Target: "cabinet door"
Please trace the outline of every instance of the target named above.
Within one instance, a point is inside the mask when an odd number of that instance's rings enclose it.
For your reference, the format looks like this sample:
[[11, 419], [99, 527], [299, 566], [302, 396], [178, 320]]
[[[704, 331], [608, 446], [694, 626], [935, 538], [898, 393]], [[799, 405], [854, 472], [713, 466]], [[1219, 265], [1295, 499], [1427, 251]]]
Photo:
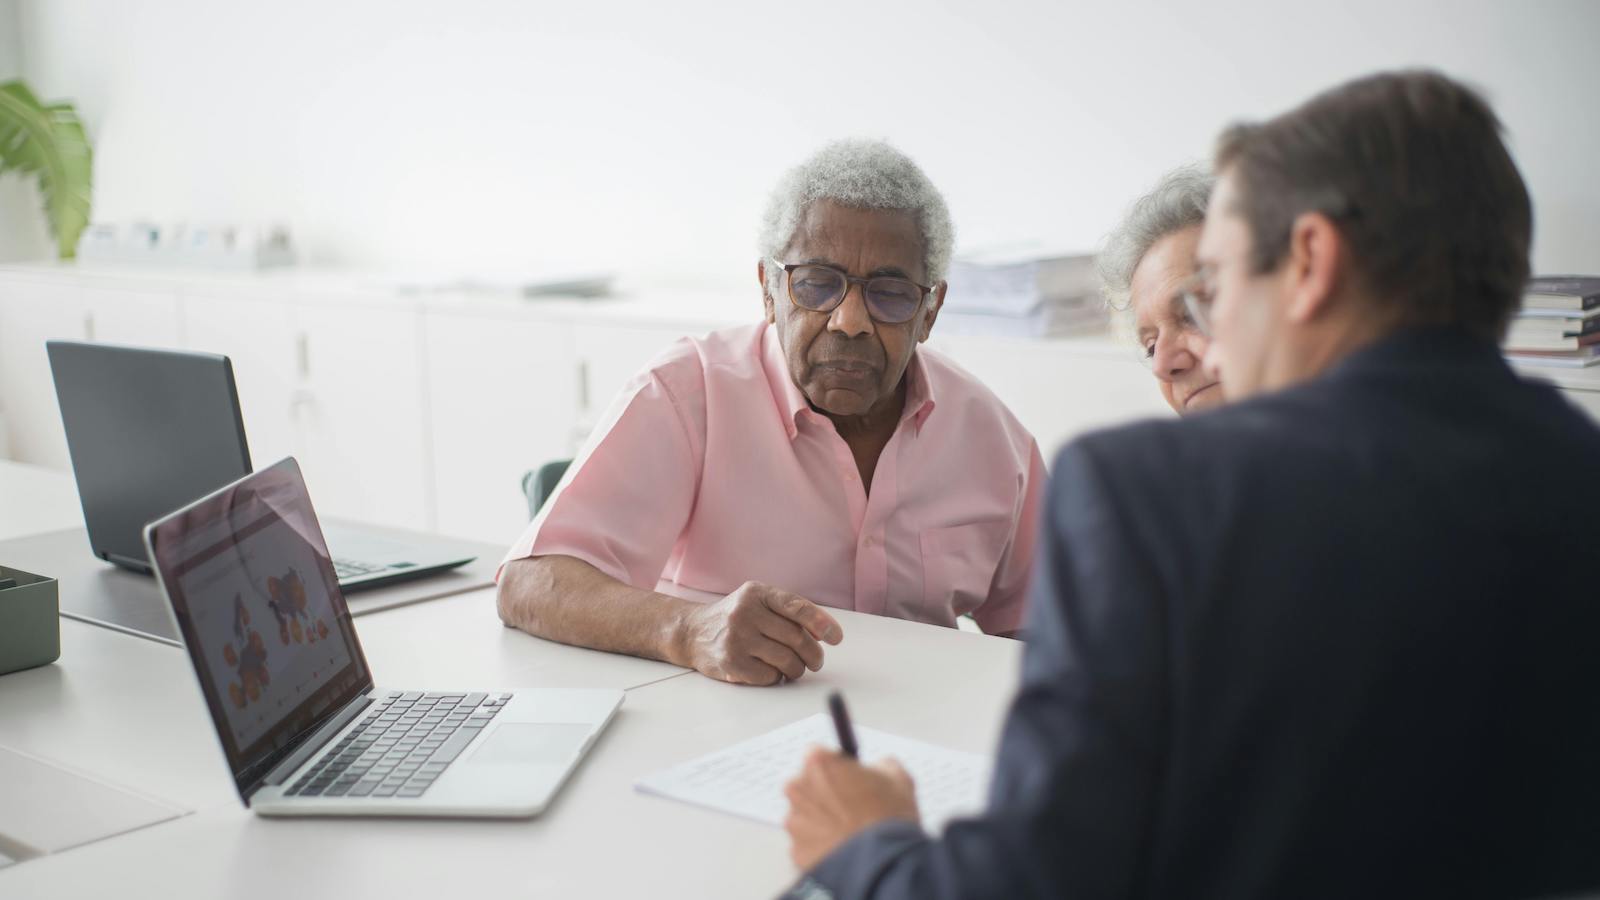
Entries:
[[10, 448], [0, 448], [18, 460], [64, 470], [71, 468], [45, 344], [49, 339], [96, 340], [141, 346], [178, 347], [179, 322], [177, 297], [167, 292], [85, 286], [67, 281], [49, 281], [7, 280], [0, 289], [0, 414], [5, 415]]
[[361, 305], [343, 305], [310, 296], [292, 311], [298, 328], [297, 347], [305, 393], [295, 408], [298, 457], [319, 513], [397, 527], [433, 529], [430, 469], [426, 460], [423, 370], [419, 312], [411, 309]]
[[569, 323], [491, 318], [466, 314], [429, 313], [424, 316], [428, 365], [428, 387], [439, 532], [509, 545], [529, 520], [520, 485], [522, 474], [547, 462], [572, 456], [578, 415], [579, 380]]
[[0, 448], [16, 460], [69, 471], [70, 463], [44, 342], [54, 339], [86, 340], [88, 336], [87, 309], [72, 292], [59, 285], [8, 279], [0, 289], [0, 413], [5, 416], [10, 448]]
[[1019, 339], [961, 335], [932, 339], [929, 344], [974, 375], [999, 397], [1034, 436], [1047, 463], [1062, 444], [1083, 432], [1148, 417], [1170, 417], [1172, 413], [1161, 397], [1154, 376], [1137, 362], [1136, 351], [1122, 349], [1111, 342]]
[[168, 349], [181, 348], [180, 300], [175, 292], [82, 286], [71, 288], [85, 308], [87, 338], [91, 340], [119, 344]]
[[681, 327], [590, 323], [580, 323], [575, 326], [575, 342], [583, 381], [580, 385], [581, 430], [586, 431], [610, 405], [625, 384], [674, 342], [690, 333]]
[[185, 349], [229, 356], [232, 365], [253, 466], [263, 467], [298, 451], [294, 419], [295, 405], [304, 392], [298, 382], [301, 350], [289, 303], [284, 301], [196, 293], [183, 296]]

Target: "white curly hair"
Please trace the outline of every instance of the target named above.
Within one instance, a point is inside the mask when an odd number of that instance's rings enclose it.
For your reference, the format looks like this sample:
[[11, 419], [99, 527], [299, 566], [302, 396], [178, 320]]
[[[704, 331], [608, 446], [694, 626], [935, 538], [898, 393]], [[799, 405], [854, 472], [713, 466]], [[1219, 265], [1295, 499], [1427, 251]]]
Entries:
[[1096, 260], [1105, 302], [1114, 310], [1125, 312], [1129, 308], [1132, 277], [1142, 259], [1154, 244], [1167, 236], [1203, 222], [1215, 178], [1203, 165], [1186, 165], [1164, 175], [1151, 191], [1134, 202], [1117, 228], [1108, 236]]
[[809, 204], [825, 199], [847, 207], [909, 211], [915, 216], [922, 236], [925, 268], [930, 284], [945, 279], [954, 247], [954, 228], [943, 197], [911, 158], [882, 140], [848, 139], [831, 142], [785, 174], [771, 194], [761, 224], [758, 247], [764, 257], [779, 257], [787, 248]]

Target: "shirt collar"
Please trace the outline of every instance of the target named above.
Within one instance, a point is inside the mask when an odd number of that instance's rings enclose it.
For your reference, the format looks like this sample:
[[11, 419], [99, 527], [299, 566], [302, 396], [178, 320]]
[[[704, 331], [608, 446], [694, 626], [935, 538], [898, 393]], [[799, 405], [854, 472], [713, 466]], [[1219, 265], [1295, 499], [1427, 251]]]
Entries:
[[925, 355], [919, 345], [913, 353], [903, 377], [907, 384], [906, 400], [901, 422], [912, 420], [919, 434], [924, 424], [936, 405], [936, 400], [933, 382], [928, 373]]
[[763, 323], [762, 358], [764, 372], [788, 437], [792, 442], [798, 433], [797, 423], [800, 416], [812, 414], [808, 400], [790, 375], [776, 329], [769, 323]]
[[[809, 401], [791, 376], [776, 330], [770, 323], [764, 323], [762, 339], [762, 364], [776, 408], [780, 414], [788, 438], [793, 441], [798, 433], [798, 422], [802, 416], [820, 416], [811, 407]], [[907, 385], [906, 403], [900, 421], [912, 420], [919, 432], [936, 405], [933, 385], [928, 375], [924, 357], [919, 348], [913, 355], [903, 376]]]

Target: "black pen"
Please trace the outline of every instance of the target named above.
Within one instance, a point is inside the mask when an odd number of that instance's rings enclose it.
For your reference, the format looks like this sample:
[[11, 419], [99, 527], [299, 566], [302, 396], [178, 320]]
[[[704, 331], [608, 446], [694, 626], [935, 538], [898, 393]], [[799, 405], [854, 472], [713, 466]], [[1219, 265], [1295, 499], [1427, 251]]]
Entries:
[[839, 745], [842, 752], [851, 759], [858, 759], [858, 749], [853, 730], [842, 696], [838, 691], [833, 691], [828, 698], [828, 704], [835, 726]]

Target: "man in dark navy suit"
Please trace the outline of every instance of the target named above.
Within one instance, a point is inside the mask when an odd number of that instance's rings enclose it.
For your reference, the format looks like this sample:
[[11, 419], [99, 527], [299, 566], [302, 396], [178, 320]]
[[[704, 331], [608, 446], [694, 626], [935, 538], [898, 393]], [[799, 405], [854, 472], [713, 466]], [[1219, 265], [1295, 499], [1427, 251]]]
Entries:
[[1058, 456], [1031, 602], [1022, 684], [1004, 728], [988, 810], [931, 838], [919, 829], [911, 780], [894, 768], [865, 767], [818, 749], [789, 789], [792, 855], [805, 874], [793, 894], [806, 897], [1577, 897], [1600, 888], [1600, 429], [1547, 386], [1519, 379], [1496, 350], [1528, 277], [1531, 205], [1493, 113], [1476, 93], [1436, 73], [1406, 72], [1352, 81], [1266, 123], [1232, 127], [1218, 143], [1216, 187], [1186, 303], [1213, 340], [1205, 362], [1219, 374], [1230, 405], [1183, 421], [1149, 422], [1083, 437]]

